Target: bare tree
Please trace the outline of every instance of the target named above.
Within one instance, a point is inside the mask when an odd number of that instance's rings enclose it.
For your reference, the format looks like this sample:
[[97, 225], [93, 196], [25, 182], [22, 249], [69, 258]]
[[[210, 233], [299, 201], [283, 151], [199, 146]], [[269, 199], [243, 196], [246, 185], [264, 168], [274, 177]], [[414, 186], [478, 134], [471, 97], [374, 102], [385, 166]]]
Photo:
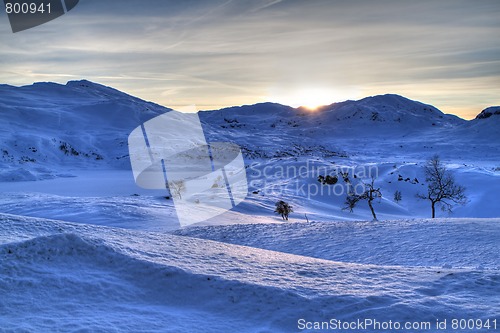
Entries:
[[178, 199], [182, 199], [182, 192], [184, 192], [186, 188], [185, 186], [185, 182], [182, 180], [178, 180], [174, 181], [168, 182], [168, 186], [170, 191], [173, 196], [176, 196], [180, 198]]
[[370, 183], [366, 183], [362, 182], [366, 190], [361, 194], [349, 193], [346, 198], [345, 205], [344, 209], [349, 209], [351, 213], [359, 201], [363, 200], [367, 200], [369, 207], [373, 217], [373, 221], [377, 221], [377, 217], [372, 203], [376, 198], [381, 198], [382, 196], [380, 188], [375, 188], [374, 184], [375, 178], [372, 178]]
[[289, 213], [293, 212], [292, 205], [291, 207], [288, 203], [281, 200], [277, 202], [276, 202], [275, 206], [276, 206], [275, 212], [281, 215], [283, 219], [284, 220], [288, 220], [288, 217]]
[[467, 203], [467, 198], [465, 194], [465, 187], [457, 184], [456, 183], [455, 179], [448, 169], [442, 163], [438, 155], [434, 155], [431, 159], [428, 160], [424, 168], [427, 182], [428, 182], [428, 188], [427, 195], [416, 195], [420, 198], [429, 200], [431, 202], [432, 218], [435, 218], [435, 212], [436, 204], [440, 203], [443, 210], [447, 210], [451, 212], [453, 203], [464, 205]]

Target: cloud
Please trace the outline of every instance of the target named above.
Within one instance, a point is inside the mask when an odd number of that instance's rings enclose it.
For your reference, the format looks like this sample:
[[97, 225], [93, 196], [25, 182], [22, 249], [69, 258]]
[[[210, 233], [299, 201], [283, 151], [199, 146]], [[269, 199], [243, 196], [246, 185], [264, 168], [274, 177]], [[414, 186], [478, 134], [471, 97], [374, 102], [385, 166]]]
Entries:
[[[13, 84], [27, 84], [35, 80], [51, 80], [62, 83], [69, 78], [85, 78], [107, 84], [168, 106], [197, 104], [208, 108], [273, 100], [272, 92], [280, 91], [280, 101], [286, 102], [283, 92], [306, 91], [312, 87], [322, 87], [326, 91], [357, 91], [360, 95], [375, 91], [385, 93], [402, 91], [401, 87], [412, 87], [419, 91], [407, 90], [429, 103], [438, 102], [453, 110], [476, 107], [480, 95], [482, 103], [499, 104], [500, 46], [500, 2], [481, 0], [473, 2], [463, 0], [403, 2], [399, 1], [300, 1], [296, 0], [222, 1], [95, 1], [83, 1], [70, 13], [45, 25], [13, 35], [5, 24], [0, 31], [1, 65], [0, 81]], [[457, 89], [465, 94], [457, 101]], [[343, 98], [341, 92], [331, 99]]]

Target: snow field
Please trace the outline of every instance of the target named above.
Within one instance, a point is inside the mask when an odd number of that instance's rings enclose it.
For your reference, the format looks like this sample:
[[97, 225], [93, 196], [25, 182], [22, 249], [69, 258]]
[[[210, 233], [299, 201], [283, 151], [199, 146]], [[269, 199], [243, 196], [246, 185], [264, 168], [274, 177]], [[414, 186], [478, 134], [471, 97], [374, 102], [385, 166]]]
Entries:
[[[500, 291], [500, 275], [497, 269], [414, 267], [359, 264], [326, 260], [188, 237], [38, 219], [3, 214], [0, 218], [2, 226], [0, 234], [0, 312], [0, 326], [6, 331], [76, 331], [205, 332], [235, 331], [242, 332], [296, 332], [298, 319], [315, 320], [370, 318], [398, 321], [448, 319], [457, 317], [490, 318], [500, 315], [497, 296]], [[423, 221], [419, 229], [425, 234], [429, 224]]]

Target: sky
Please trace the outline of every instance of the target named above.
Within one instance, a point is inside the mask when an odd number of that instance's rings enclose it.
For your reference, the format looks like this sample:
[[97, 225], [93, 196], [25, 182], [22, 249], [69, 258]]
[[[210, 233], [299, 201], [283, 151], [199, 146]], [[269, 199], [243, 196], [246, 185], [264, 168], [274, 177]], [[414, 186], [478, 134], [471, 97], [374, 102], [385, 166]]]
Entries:
[[487, 106], [500, 105], [500, 0], [390, 0], [354, 0], [350, 1], [320, 0], [208, 0], [204, 1], [184, 0], [81, 0], [75, 8], [63, 16], [40, 26], [13, 34], [4, 10], [0, 15], [0, 84], [25, 85], [40, 81], [66, 82], [70, 80], [86, 79], [116, 88], [138, 97], [172, 108], [193, 105], [202, 110], [269, 101], [294, 106], [315, 106], [380, 94], [393, 93], [434, 105], [444, 112], [471, 119]]

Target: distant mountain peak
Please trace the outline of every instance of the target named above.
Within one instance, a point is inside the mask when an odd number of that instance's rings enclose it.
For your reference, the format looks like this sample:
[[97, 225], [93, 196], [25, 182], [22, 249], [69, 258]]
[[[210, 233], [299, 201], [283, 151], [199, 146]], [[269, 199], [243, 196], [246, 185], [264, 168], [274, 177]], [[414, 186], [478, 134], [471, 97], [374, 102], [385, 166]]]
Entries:
[[485, 119], [495, 115], [495, 116], [499, 115], [500, 117], [500, 106], [492, 106], [485, 109], [479, 114], [477, 115], [475, 119]]
[[125, 93], [115, 88], [91, 81], [84, 79], [80, 79], [82, 80], [71, 80], [66, 83], [67, 88], [68, 87], [75, 87], [90, 88], [104, 90], [116, 91], [122, 94], [126, 94]]
[[378, 95], [366, 97], [356, 102], [362, 104], [368, 104], [376, 106], [381, 105], [387, 106], [391, 106], [399, 109], [402, 108], [408, 108], [409, 106], [413, 107], [416, 105], [423, 106], [425, 110], [436, 111], [439, 113], [443, 113], [438, 109], [431, 105], [427, 104], [414, 100], [408, 98], [397, 94], [384, 94], [382, 95]]
[[67, 81], [66, 85], [67, 87], [72, 88], [92, 91], [102, 93], [107, 96], [111, 95], [112, 97], [117, 95], [121, 97], [125, 96], [134, 97], [126, 93], [112, 87], [97, 83], [87, 80], [84, 79], [80, 80]]
[[88, 86], [86, 87], [94, 86], [103, 87], [107, 87], [107, 86], [97, 83], [84, 79], [80, 79], [82, 80], [71, 80], [66, 83], [67, 86]]
[[358, 101], [371, 101], [386, 102], [384, 103], [391, 102], [414, 102], [414, 100], [412, 100], [406, 97], [396, 94], [388, 93], [389, 94], [384, 94], [369, 96], [364, 98]]
[[252, 112], [266, 110], [264, 111], [281, 110], [289, 110], [294, 109], [290, 106], [289, 106], [273, 102], [262, 102], [260, 103], [245, 105], [225, 107], [217, 110], [204, 110], [203, 112], [207, 111], [210, 112], [218, 111], [231, 112], [235, 112], [239, 111], [244, 112]]
[[466, 121], [454, 115], [445, 114], [434, 106], [410, 99], [400, 95], [394, 94], [385, 94], [366, 97], [356, 101], [347, 101], [333, 104], [326, 108], [321, 109], [329, 114], [332, 120], [356, 126], [369, 126], [385, 124], [385, 127], [395, 123], [397, 127], [403, 126], [415, 130], [419, 128], [424, 128], [432, 126], [442, 126], [447, 127], [453, 125], [458, 125]]

